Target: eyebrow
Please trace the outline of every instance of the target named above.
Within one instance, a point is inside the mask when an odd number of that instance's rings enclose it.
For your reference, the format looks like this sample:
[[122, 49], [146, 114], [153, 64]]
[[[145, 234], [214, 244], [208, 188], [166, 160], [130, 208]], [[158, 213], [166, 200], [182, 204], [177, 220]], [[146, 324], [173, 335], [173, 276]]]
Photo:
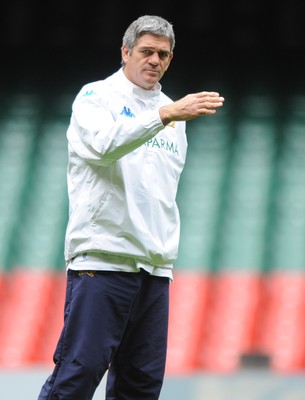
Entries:
[[167, 53], [165, 54], [170, 55], [171, 51], [170, 50], [160, 49], [155, 50], [157, 49], [155, 47], [147, 46], [141, 46], [140, 45], [139, 50], [147, 50], [156, 51], [159, 53], [161, 52], [163, 53]]

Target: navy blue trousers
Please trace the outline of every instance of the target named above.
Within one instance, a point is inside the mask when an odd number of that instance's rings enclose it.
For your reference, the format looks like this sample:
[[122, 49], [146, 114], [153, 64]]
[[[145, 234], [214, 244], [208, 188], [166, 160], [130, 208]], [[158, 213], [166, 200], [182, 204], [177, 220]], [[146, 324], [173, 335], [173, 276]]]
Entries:
[[169, 282], [167, 278], [154, 277], [143, 271], [138, 273], [83, 271], [68, 270], [67, 287], [64, 314], [64, 326], [54, 354], [54, 370], [42, 387], [38, 400], [90, 400], [107, 370], [106, 400], [155, 400], [159, 398], [164, 376], [166, 357], [168, 322]]

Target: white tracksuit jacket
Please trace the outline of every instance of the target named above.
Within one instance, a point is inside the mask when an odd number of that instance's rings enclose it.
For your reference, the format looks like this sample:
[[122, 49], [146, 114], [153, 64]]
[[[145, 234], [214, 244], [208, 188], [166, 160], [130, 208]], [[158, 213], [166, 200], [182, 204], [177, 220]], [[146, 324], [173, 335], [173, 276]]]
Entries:
[[173, 102], [161, 90], [161, 86], [152, 91], [145, 90], [131, 83], [125, 76], [121, 68], [107, 79], [87, 84], [81, 90], [73, 103], [71, 120], [67, 132], [69, 161], [68, 169], [69, 219], [66, 233], [65, 256], [67, 262], [77, 255], [86, 251], [107, 253], [129, 257], [159, 267], [171, 268], [178, 254], [180, 227], [179, 214], [175, 200], [180, 176], [185, 162], [187, 147], [187, 141], [185, 131], [185, 122], [177, 122], [164, 126], [161, 121], [158, 110], [161, 106]]

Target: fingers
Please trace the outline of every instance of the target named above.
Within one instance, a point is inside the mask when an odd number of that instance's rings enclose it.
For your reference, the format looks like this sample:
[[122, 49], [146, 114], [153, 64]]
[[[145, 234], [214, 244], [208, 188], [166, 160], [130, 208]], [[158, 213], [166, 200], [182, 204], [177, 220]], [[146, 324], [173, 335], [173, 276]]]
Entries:
[[159, 109], [159, 113], [162, 121], [165, 126], [172, 121], [186, 121], [191, 120], [198, 117], [206, 115], [211, 115], [215, 114], [217, 109], [223, 105], [224, 101], [224, 97], [220, 96], [219, 92], [210, 92], [205, 91], [201, 92], [188, 94], [182, 98], [176, 101], [171, 104], [164, 106]]
[[222, 103], [223, 103], [225, 99], [217, 92], [207, 92], [203, 91], [205, 92], [200, 92], [195, 95], [200, 98], [201, 98], [206, 101], [213, 103], [217, 102]]
[[194, 95], [199, 99], [199, 100], [201, 104], [202, 110], [204, 113], [209, 114], [213, 114], [215, 113], [217, 108], [222, 107], [225, 99], [217, 92], [209, 92], [203, 91], [205, 92], [200, 92]]
[[205, 91], [201, 91], [203, 92], [198, 92], [197, 95], [202, 96], [208, 96], [206, 95], [213, 97], [218, 97], [220, 96], [218, 92], [213, 92]]

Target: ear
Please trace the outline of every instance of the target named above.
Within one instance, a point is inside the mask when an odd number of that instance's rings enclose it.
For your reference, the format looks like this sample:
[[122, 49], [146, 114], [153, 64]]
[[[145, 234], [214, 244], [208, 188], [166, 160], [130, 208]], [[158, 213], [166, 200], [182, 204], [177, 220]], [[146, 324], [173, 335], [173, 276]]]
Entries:
[[122, 60], [126, 63], [128, 59], [129, 55], [129, 50], [127, 46], [125, 44], [123, 47], [122, 45], [121, 52]]

